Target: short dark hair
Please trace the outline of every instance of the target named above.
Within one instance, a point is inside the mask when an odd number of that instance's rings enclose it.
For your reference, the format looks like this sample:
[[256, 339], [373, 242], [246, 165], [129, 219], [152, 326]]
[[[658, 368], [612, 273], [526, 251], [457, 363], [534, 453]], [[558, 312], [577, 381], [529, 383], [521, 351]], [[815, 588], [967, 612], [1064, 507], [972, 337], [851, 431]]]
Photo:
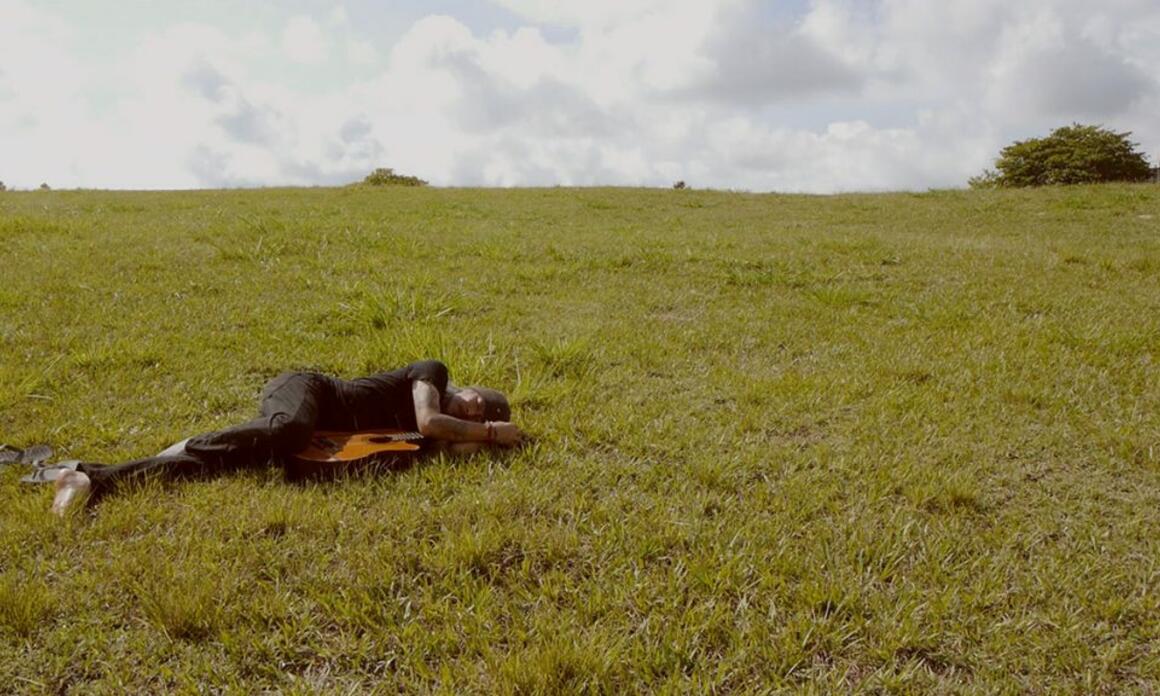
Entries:
[[481, 395], [484, 401], [484, 419], [488, 421], [510, 421], [511, 410], [507, 399], [505, 395], [497, 390], [484, 387], [475, 386], [477, 387], [469, 387]]

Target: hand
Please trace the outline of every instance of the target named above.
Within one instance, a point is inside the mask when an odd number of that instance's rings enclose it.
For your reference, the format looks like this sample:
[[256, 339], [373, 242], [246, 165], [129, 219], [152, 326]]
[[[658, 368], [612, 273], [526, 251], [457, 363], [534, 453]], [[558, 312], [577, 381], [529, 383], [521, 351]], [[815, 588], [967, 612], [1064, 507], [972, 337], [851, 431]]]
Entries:
[[523, 440], [524, 436], [522, 432], [515, 424], [508, 422], [495, 421], [490, 423], [494, 437], [493, 442], [502, 446], [513, 446], [517, 445]]

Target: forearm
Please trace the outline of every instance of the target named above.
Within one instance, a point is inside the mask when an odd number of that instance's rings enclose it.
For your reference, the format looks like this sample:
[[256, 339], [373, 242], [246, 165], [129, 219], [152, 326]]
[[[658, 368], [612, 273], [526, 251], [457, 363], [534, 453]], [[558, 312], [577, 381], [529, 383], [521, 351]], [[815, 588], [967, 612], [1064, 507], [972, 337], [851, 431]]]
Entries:
[[423, 425], [421, 429], [423, 435], [437, 440], [449, 442], [488, 442], [491, 438], [491, 430], [487, 424], [464, 420], [440, 413], [432, 415]]

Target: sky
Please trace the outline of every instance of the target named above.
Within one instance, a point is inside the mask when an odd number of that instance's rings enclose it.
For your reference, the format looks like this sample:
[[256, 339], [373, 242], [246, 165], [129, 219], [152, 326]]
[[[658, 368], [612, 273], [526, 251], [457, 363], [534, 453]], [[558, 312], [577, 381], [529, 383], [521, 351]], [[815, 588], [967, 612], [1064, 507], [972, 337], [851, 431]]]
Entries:
[[1160, 6], [1158, 0], [713, 0], [288, 0], [281, 2], [0, 0], [0, 179], [9, 187], [148, 189], [339, 185], [359, 180], [376, 167], [389, 167], [440, 186], [670, 186], [679, 179], [694, 188], [823, 193], [959, 187], [993, 163], [1002, 146], [1075, 122], [1127, 131], [1154, 165], [1160, 162]]

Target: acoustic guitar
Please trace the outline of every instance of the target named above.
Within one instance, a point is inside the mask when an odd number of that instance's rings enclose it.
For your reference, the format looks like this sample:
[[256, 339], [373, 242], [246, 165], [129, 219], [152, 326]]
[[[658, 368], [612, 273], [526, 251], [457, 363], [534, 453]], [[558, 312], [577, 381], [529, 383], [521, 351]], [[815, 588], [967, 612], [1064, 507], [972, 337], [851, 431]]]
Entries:
[[387, 429], [355, 432], [316, 431], [309, 445], [294, 456], [300, 461], [318, 463], [347, 463], [365, 461], [372, 461], [383, 456], [418, 451], [421, 446], [416, 442], [423, 439], [421, 433]]

